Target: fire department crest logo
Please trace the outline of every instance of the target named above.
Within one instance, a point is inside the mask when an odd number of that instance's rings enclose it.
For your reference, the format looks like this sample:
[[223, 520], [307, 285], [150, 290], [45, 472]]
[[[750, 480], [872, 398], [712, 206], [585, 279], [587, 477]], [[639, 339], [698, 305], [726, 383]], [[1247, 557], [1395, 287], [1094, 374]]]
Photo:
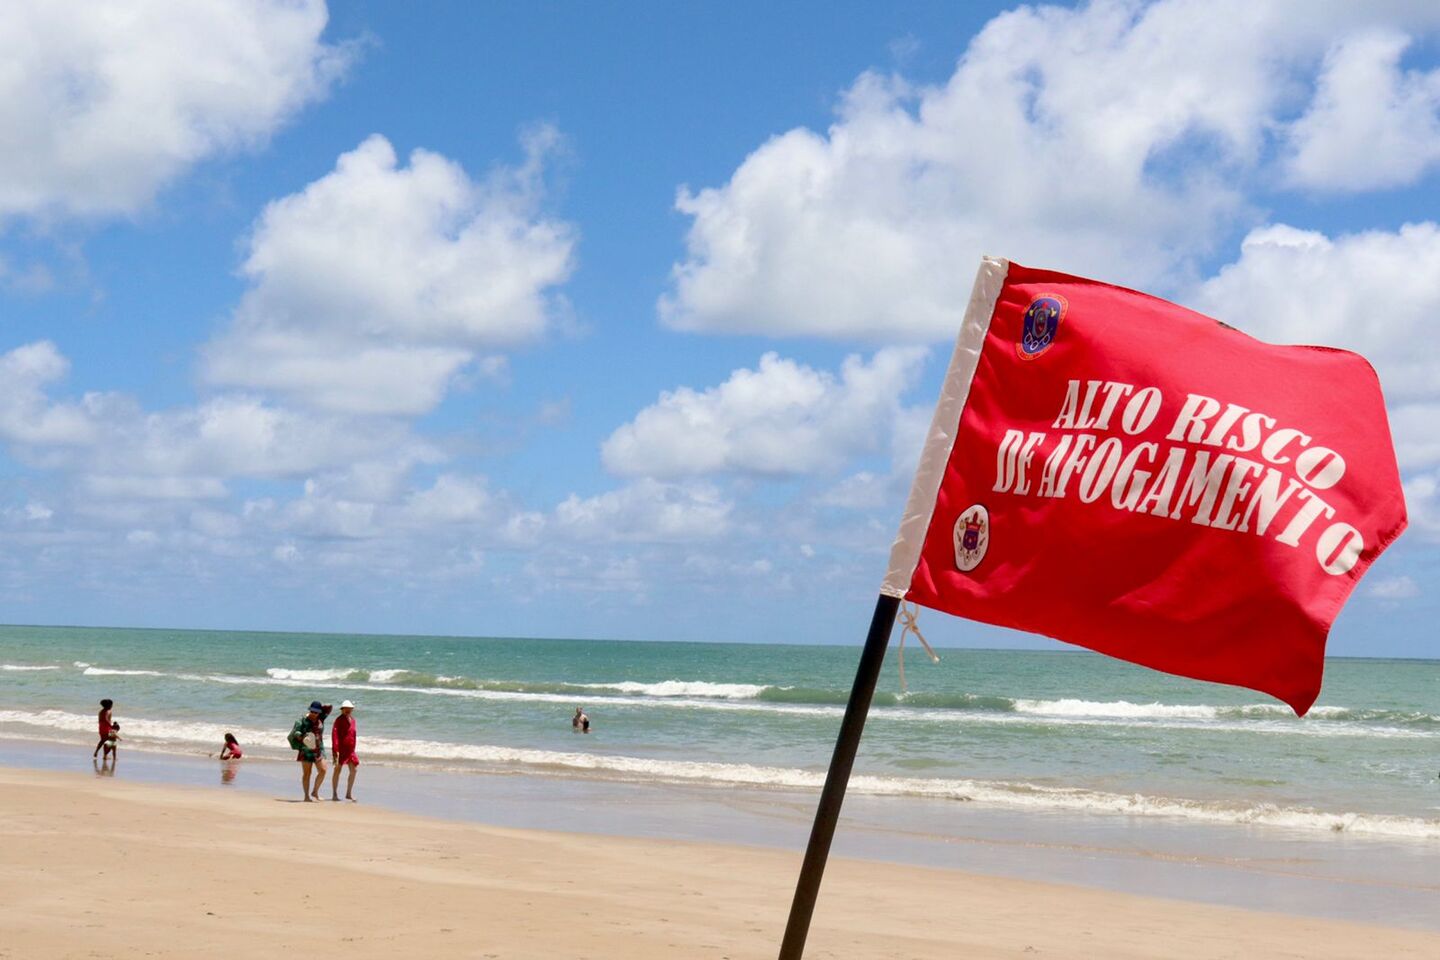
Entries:
[[1023, 329], [1021, 339], [1016, 345], [1016, 352], [1023, 359], [1035, 359], [1048, 350], [1053, 344], [1058, 334], [1060, 325], [1068, 308], [1067, 302], [1059, 295], [1047, 294], [1035, 298], [1026, 310], [1023, 320]]
[[963, 511], [957, 519], [954, 528], [954, 544], [957, 569], [963, 572], [968, 572], [976, 568], [984, 558], [988, 549], [990, 534], [990, 521], [987, 510], [983, 505], [975, 504]]

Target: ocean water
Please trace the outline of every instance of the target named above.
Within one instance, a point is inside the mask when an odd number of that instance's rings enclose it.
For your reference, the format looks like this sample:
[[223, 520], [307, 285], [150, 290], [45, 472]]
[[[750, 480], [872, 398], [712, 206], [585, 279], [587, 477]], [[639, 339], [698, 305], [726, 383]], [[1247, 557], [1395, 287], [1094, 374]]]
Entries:
[[[312, 699], [356, 701], [363, 763], [456, 774], [526, 774], [637, 785], [664, 784], [719, 791], [817, 788], [822, 781], [858, 657], [859, 647], [297, 634], [0, 626], [0, 738], [55, 742], [80, 751], [92, 747], [99, 699], [112, 698], [127, 750], [205, 756], [233, 731], [252, 759], [289, 761], [286, 732]], [[1152, 819], [1159, 822], [1376, 838], [1429, 846], [1440, 842], [1440, 660], [1331, 659], [1321, 700], [1305, 719], [1260, 694], [1165, 676], [1085, 652], [944, 650], [938, 666], [913, 652], [906, 662], [909, 691], [901, 693], [892, 649], [871, 711], [850, 794], [958, 802], [1019, 812]], [[569, 717], [583, 705], [594, 724], [589, 736], [574, 734]]]

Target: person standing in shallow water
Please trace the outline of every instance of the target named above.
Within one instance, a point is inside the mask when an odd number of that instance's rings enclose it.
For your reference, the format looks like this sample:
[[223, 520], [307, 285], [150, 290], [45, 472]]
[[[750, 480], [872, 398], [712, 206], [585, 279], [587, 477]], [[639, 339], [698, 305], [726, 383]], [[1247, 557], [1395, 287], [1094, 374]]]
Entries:
[[110, 736], [112, 721], [111, 713], [113, 706], [113, 701], [107, 698], [100, 701], [100, 710], [98, 716], [98, 723], [99, 739], [91, 758], [99, 755], [100, 751], [106, 744]]
[[[325, 723], [332, 710], [332, 706], [328, 704], [320, 704], [319, 710], [312, 722], [312, 726], [315, 737], [316, 757], [314, 765], [315, 775], [313, 790], [311, 795], [313, 799], [318, 800], [320, 790], [322, 789], [327, 769], [325, 761]], [[312, 700], [312, 706], [320, 702]]]
[[[323, 727], [322, 713], [325, 707], [318, 700], [311, 703], [306, 714], [295, 722], [288, 738], [289, 745], [297, 751], [297, 761], [302, 764], [302, 795], [305, 802], [311, 802], [316, 799], [324, 776], [323, 747], [319, 732]], [[318, 763], [319, 769], [312, 792], [311, 782]]]
[[338, 784], [342, 768], [348, 768], [347, 790], [345, 799], [354, 802], [353, 788], [359, 761], [356, 755], [357, 729], [353, 715], [354, 705], [350, 700], [344, 700], [340, 707], [341, 715], [332, 724], [332, 760], [334, 767], [332, 778], [332, 801], [339, 801]]

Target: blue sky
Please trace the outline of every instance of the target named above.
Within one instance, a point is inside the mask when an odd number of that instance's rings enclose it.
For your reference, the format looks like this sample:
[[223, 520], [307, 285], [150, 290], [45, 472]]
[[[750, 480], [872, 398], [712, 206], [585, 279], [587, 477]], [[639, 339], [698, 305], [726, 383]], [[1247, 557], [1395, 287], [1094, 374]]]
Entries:
[[[1385, 383], [1412, 529], [1374, 567], [1332, 633], [1332, 653], [1433, 656], [1440, 546], [1440, 208], [1440, 10], [1429, 3], [1171, 2], [1014, 7], [998, 4], [479, 4], [119, 2], [92, 9], [35, 1], [0, 26], [0, 144], [0, 618], [10, 622], [851, 643], [863, 630], [976, 260], [983, 252], [1127, 284], [1180, 301], [1272, 341], [1332, 343], [1366, 353]], [[1048, 646], [1049, 642], [930, 614], [926, 634], [942, 643]]]

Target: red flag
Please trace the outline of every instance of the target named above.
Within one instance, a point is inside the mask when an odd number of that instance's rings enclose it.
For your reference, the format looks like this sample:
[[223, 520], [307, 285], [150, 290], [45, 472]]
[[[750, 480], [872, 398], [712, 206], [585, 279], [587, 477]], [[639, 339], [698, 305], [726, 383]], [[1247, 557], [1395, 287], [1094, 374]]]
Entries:
[[1191, 310], [1128, 289], [988, 258], [981, 265], [881, 592], [964, 617], [1035, 632], [1166, 672], [1263, 690], [1304, 714], [1319, 696], [1327, 631], [1361, 575], [1406, 526], [1406, 514], [1380, 386], [1372, 367], [1358, 355], [1325, 347], [1268, 345]]

